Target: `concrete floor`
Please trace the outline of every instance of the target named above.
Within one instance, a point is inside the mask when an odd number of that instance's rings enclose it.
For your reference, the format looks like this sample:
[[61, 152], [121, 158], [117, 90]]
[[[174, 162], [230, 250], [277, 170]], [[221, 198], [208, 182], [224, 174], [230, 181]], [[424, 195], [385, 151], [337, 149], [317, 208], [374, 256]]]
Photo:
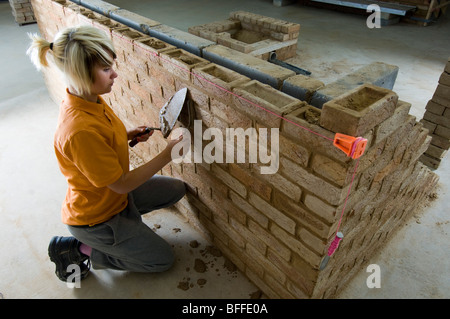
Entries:
[[[50, 99], [41, 75], [34, 69], [25, 53], [28, 43], [26, 32], [38, 32], [37, 24], [19, 26], [14, 22], [8, 2], [1, 1], [0, 6], [0, 29], [2, 33], [0, 69], [1, 78], [0, 93], [0, 257], [3, 265], [0, 269], [0, 298], [178, 298], [182, 299], [229, 298], [248, 299], [257, 289], [241, 273], [227, 269], [224, 265], [225, 259], [206, 252], [208, 242], [177, 215], [167, 210], [144, 217], [149, 226], [161, 225], [157, 232], [172, 244], [179, 259], [173, 269], [163, 274], [139, 274], [106, 270], [94, 270], [79, 289], [70, 289], [56, 278], [53, 265], [47, 255], [47, 245], [52, 235], [70, 235], [60, 220], [60, 206], [66, 192], [66, 183], [58, 169], [52, 146], [52, 141], [59, 107]], [[402, 100], [412, 103], [411, 114], [421, 119], [426, 104], [433, 94], [450, 53], [450, 19], [445, 16], [429, 27], [400, 24], [370, 30], [366, 27], [365, 18], [361, 16], [293, 5], [280, 8], [272, 7], [272, 0], [226, 1], [209, 1], [155, 0], [150, 2], [136, 1], [109, 1], [116, 5], [185, 31], [190, 26], [226, 19], [230, 11], [245, 10], [302, 24], [297, 57], [287, 61], [312, 71], [312, 76], [328, 83], [368, 63], [379, 61], [399, 66], [400, 70], [394, 89]], [[341, 298], [450, 298], [450, 258], [448, 252], [450, 185], [450, 160], [447, 156], [436, 173], [441, 177], [436, 199], [419, 212], [401, 229], [384, 249], [372, 257], [370, 263], [379, 265], [381, 270], [381, 288], [369, 289], [365, 283], [369, 274], [364, 268], [340, 295]], [[202, 274], [194, 270], [194, 263], [197, 258], [207, 262], [208, 270]], [[180, 282], [187, 282], [191, 287], [187, 290], [179, 289]], [[196, 239], [201, 245], [193, 249], [189, 243]], [[200, 285], [197, 279], [205, 279], [206, 283]]]

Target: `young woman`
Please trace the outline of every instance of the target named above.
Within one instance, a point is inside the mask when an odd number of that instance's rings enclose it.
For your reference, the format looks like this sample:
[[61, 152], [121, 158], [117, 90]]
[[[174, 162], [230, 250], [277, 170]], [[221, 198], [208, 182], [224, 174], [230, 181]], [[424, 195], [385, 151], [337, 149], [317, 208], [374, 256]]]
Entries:
[[[32, 42], [27, 52], [38, 69], [49, 66], [48, 60], [52, 61], [65, 77], [67, 87], [65, 97], [60, 106], [60, 113], [54, 139], [54, 147], [60, 170], [67, 179], [68, 189], [62, 208], [62, 221], [66, 224], [73, 237], [56, 236], [51, 239], [48, 249], [49, 257], [56, 265], [56, 274], [60, 280], [66, 281], [73, 272], [68, 272], [68, 266], [74, 264], [79, 266], [81, 280], [87, 276], [91, 264], [94, 269], [107, 268], [140, 272], [160, 272], [169, 269], [175, 261], [170, 245], [143, 223], [140, 215], [153, 210], [173, 205], [185, 195], [185, 184], [178, 179], [157, 175], [160, 170], [171, 161], [171, 150], [183, 137], [168, 141], [166, 148], [152, 160], [134, 170], [129, 170], [128, 141], [144, 131], [145, 127], [139, 127], [127, 131], [123, 124], [100, 96], [110, 92], [117, 74], [112, 67], [116, 56], [111, 40], [100, 30], [90, 26], [80, 26], [60, 31], [51, 44], [37, 35], [30, 35]], [[140, 141], [146, 141], [152, 133], [140, 136]]]

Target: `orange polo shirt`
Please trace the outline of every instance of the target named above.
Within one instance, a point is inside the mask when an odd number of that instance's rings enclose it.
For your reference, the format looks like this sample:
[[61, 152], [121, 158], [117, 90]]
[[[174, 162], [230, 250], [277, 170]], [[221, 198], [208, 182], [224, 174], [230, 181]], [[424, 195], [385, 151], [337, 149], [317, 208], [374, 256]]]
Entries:
[[124, 209], [128, 203], [126, 194], [119, 194], [106, 187], [118, 180], [121, 175], [129, 170], [129, 159], [127, 133], [124, 125], [100, 96], [99, 103], [89, 102], [71, 94], [67, 90], [66, 95], [61, 105], [58, 124], [54, 139], [54, 147], [60, 169], [68, 183], [68, 190], [62, 208], [62, 222], [69, 225], [94, 225], [106, 221]]

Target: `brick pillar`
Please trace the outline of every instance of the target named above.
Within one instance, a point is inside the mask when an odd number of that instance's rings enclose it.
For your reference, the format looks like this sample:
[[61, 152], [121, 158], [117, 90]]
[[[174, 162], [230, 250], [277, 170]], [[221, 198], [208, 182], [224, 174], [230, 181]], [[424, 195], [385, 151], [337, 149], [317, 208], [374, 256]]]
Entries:
[[434, 169], [438, 168], [442, 160], [446, 154], [450, 146], [450, 58], [449, 58], [445, 68], [441, 75], [435, 92], [431, 100], [427, 103], [425, 112], [422, 120], [421, 121], [425, 127], [429, 130], [429, 133], [432, 138], [430, 146], [420, 158], [423, 163], [429, 167]]

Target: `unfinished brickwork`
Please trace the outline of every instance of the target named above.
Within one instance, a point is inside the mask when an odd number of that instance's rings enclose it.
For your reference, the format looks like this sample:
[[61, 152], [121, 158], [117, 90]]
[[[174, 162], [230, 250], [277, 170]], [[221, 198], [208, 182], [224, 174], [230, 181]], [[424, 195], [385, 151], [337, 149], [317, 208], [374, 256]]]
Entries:
[[425, 112], [421, 122], [429, 131], [429, 133], [432, 138], [431, 143], [427, 150], [420, 158], [422, 162], [431, 168], [435, 169], [438, 168], [442, 160], [446, 154], [450, 146], [450, 58], [449, 58], [444, 70], [439, 79], [439, 82], [435, 92], [431, 100], [427, 103]]
[[276, 53], [277, 59], [284, 60], [295, 56], [297, 47], [297, 42], [301, 25], [244, 11], [236, 11], [230, 13], [229, 19], [201, 25], [190, 27], [189, 32], [200, 37], [207, 39], [240, 52], [249, 54], [256, 57], [267, 60], [272, 52]]
[[[431, 138], [422, 124], [409, 114], [410, 104], [400, 100], [392, 91], [368, 85], [360, 86], [337, 100], [333, 100], [321, 110], [265, 84], [147, 35], [128, 28], [68, 1], [33, 0], [40, 31], [50, 41], [57, 31], [70, 25], [88, 23], [105, 30], [111, 36], [117, 51], [117, 78], [112, 92], [104, 97], [127, 126], [158, 124], [158, 112], [170, 96], [180, 88], [187, 87], [195, 110], [195, 119], [201, 121], [203, 132], [208, 128], [218, 128], [223, 131], [229, 128], [279, 128], [279, 167], [275, 174], [261, 174], [262, 163], [242, 163], [192, 162], [166, 165], [161, 173], [183, 179], [188, 187], [188, 194], [175, 206], [189, 221], [205, 233], [215, 246], [270, 298], [332, 298], [390, 238], [433, 190], [438, 180], [437, 176], [418, 160], [429, 145]], [[363, 156], [355, 161], [332, 145], [337, 129], [333, 123], [339, 115], [346, 113], [350, 130], [369, 140]], [[147, 142], [139, 144], [130, 150], [133, 163], [137, 165], [152, 158], [165, 147], [166, 141], [156, 132]], [[343, 217], [339, 231], [344, 232], [344, 239], [324, 270], [318, 268], [336, 232], [342, 213]], [[57, 73], [51, 68], [44, 71], [46, 82], [57, 104], [65, 92]]]
[[31, 23], [35, 23], [36, 21], [34, 14], [32, 5], [30, 0], [9, 0], [10, 5], [12, 9], [12, 13], [14, 17], [16, 22], [20, 25]]

